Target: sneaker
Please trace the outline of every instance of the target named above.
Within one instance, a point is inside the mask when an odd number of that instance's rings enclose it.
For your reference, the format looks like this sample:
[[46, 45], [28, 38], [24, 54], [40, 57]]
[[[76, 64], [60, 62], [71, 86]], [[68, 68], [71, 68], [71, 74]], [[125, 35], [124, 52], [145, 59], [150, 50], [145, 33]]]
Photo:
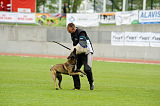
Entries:
[[90, 90], [94, 90], [94, 83], [93, 83], [91, 84], [90, 85]]
[[79, 90], [81, 89], [72, 88], [74, 89], [70, 89], [73, 90]]

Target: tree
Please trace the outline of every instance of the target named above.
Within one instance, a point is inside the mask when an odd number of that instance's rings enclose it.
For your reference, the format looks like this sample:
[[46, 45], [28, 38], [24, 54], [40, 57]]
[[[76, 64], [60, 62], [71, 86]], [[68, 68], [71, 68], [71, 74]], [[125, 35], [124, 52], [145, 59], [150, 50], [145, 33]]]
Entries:
[[68, 7], [68, 11], [66, 12], [71, 13], [77, 13], [77, 9], [79, 8], [82, 1], [83, 0], [63, 0], [63, 4], [66, 3]]
[[72, 8], [72, 13], [77, 13], [77, 10], [80, 5], [82, 1], [83, 0], [74, 0]]
[[[43, 12], [46, 12], [45, 8], [48, 8], [49, 11], [46, 11], [52, 13], [56, 13], [58, 9], [58, 6], [59, 0], [37, 0], [37, 8], [37, 12], [40, 12], [40, 7], [44, 6], [43, 7]], [[62, 0], [62, 9], [65, 3], [67, 4], [67, 13], [77, 13], [77, 11], [81, 4], [83, 0]], [[108, 12], [111, 11], [122, 11], [123, 0], [109, 0], [112, 4], [113, 5], [109, 4], [111, 5], [106, 4], [106, 9]], [[141, 4], [143, 4], [143, 0], [128, 0], [128, 8], [129, 12], [131, 10], [142, 10], [143, 5]], [[160, 0], [147, 0], [146, 9], [150, 10], [151, 9], [160, 9]], [[101, 7], [100, 1], [103, 1], [101, 0], [91, 0], [89, 1], [93, 2], [94, 11], [102, 12], [101, 9], [98, 8]]]
[[114, 6], [116, 10], [121, 11], [123, 9], [118, 8], [121, 6], [118, 6], [118, 1], [113, 0], [109, 0], [112, 2], [112, 9]]
[[36, 7], [36, 11], [39, 12], [40, 12], [40, 6], [43, 6], [43, 12], [45, 12], [45, 8], [46, 0], [37, 0]]
[[46, 5], [46, 7], [47, 7], [49, 11], [47, 12], [52, 13], [56, 13], [58, 10], [57, 3], [58, 5], [59, 0], [48, 0], [49, 4]]
[[[40, 7], [43, 6], [43, 11], [41, 12], [45, 13], [46, 11], [46, 7], [47, 8], [50, 10], [46, 12], [55, 12], [56, 12], [57, 8], [58, 7], [54, 6], [54, 3], [55, 5], [58, 0], [41, 0], [37, 0], [36, 7], [37, 5], [36, 11], [39, 12], [40, 12]], [[47, 1], [50, 3], [48, 4], [47, 5]]]

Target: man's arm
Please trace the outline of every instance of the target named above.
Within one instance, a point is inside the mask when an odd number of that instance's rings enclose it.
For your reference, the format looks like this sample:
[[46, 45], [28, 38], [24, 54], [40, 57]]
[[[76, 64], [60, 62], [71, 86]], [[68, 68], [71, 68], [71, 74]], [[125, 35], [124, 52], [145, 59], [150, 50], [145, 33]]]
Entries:
[[87, 41], [85, 40], [87, 40], [84, 32], [82, 32], [81, 34], [80, 32], [79, 43], [83, 48], [87, 48]]
[[77, 52], [76, 50], [76, 54], [86, 53], [87, 51], [87, 41], [85, 40], [87, 40], [84, 32], [81, 32], [79, 38], [79, 43], [75, 46], [72, 48], [76, 48]]

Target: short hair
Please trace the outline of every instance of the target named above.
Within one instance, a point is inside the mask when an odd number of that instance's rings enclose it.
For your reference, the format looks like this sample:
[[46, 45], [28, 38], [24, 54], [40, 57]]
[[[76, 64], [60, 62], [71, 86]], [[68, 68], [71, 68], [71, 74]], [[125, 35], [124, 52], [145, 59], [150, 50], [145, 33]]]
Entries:
[[67, 27], [70, 27], [75, 28], [75, 24], [73, 23], [69, 23]]

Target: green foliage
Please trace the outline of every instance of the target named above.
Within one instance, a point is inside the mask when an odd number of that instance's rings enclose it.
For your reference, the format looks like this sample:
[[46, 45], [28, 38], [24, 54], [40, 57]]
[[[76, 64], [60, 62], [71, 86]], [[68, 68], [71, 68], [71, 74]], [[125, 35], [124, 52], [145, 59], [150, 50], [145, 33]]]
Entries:
[[159, 97], [160, 99], [160, 65], [148, 64], [117, 63], [103, 62], [93, 61], [93, 72], [95, 83], [95, 90], [91, 91], [89, 89], [89, 85], [86, 77], [82, 77], [81, 79], [82, 89], [77, 91], [70, 90], [73, 86], [72, 77], [67, 75], [63, 75], [62, 86], [63, 90], [55, 90], [53, 87], [53, 83], [49, 69], [50, 69], [50, 65], [53, 65], [58, 63], [62, 63], [66, 61], [66, 59], [58, 59], [38, 58], [26, 57], [4, 56], [0, 56], [0, 106], [76, 106], [74, 105], [81, 106], [159, 106], [160, 104]]
[[48, 4], [45, 6], [49, 8], [49, 13], [56, 13], [58, 9], [58, 8], [53, 5], [53, 4], [57, 4], [58, 1], [56, 0], [49, 0], [50, 2], [50, 4]]
[[45, 8], [48, 7], [49, 9], [49, 13], [53, 13], [56, 12], [57, 8], [52, 5], [55, 4], [56, 4], [57, 0], [48, 0], [50, 3], [51, 4], [47, 4], [47, 0], [41, 0], [37, 0], [36, 5], [37, 6], [36, 10], [38, 14], [40, 11], [40, 7], [43, 6], [43, 10], [44, 8], [43, 13], [45, 12]]
[[[46, 0], [37, 0], [37, 12], [40, 12], [39, 7], [41, 6], [48, 7], [49, 9], [49, 13], [53, 13], [57, 12], [58, 8], [59, 7], [54, 6], [54, 4], [58, 4], [59, 0], [47, 0], [50, 1], [50, 4], [46, 4]], [[66, 3], [67, 5], [67, 12], [70, 13], [76, 13], [78, 8], [79, 8], [80, 4], [81, 4], [82, 0], [62, 0], [62, 7], [63, 9], [63, 4]], [[107, 6], [106, 5], [106, 9], [107, 13], [109, 11], [122, 11], [122, 8], [123, 0], [111, 0], [109, 1], [113, 4], [111, 5], [106, 4]], [[131, 10], [142, 10], [143, 6], [143, 0], [128, 0], [128, 8], [129, 12]], [[158, 0], [147, 0], [146, 5], [146, 9], [150, 10], [151, 9], [160, 9], [160, 3], [159, 3], [160, 1]], [[88, 0], [92, 2], [93, 2], [93, 7], [94, 5], [94, 1], [95, 1], [95, 8], [98, 8], [97, 5], [99, 2], [100, 4], [99, 0]], [[101, 4], [101, 8], [103, 5], [104, 4]]]
[[82, 1], [83, 0], [63, 0], [63, 4], [66, 3], [67, 5], [67, 11], [68, 9], [67, 13], [77, 13], [77, 10], [80, 5]]
[[[56, 13], [58, 9], [58, 7], [54, 6], [54, 5], [58, 4], [59, 0], [47, 0], [51, 3], [49, 4], [45, 4], [48, 2], [45, 0], [37, 0], [37, 12], [40, 12], [39, 8], [41, 7], [39, 6], [48, 7], [49, 9], [49, 13]], [[63, 9], [63, 4], [66, 3], [67, 5], [67, 12], [70, 13], [76, 13], [78, 8], [80, 5], [82, 1], [83, 0], [62, 0], [62, 7]]]
[[[128, 10], [127, 8], [128, 11], [135, 10], [142, 10], [143, 6], [143, 0], [128, 0]], [[110, 5], [108, 5], [106, 6], [106, 10], [109, 11], [122, 11], [122, 8], [123, 0], [110, 0], [112, 3], [111, 7]], [[148, 10], [155, 9], [159, 9], [160, 7], [160, 1], [158, 0], [147, 0], [146, 5], [146, 9]], [[152, 9], [151, 7], [152, 5]]]
[[36, 10], [38, 14], [40, 11], [40, 6], [43, 6], [41, 5], [45, 6], [46, 0], [37, 0], [36, 5]]
[[77, 10], [80, 5], [82, 1], [83, 0], [74, 0], [72, 8], [72, 13], [77, 13]]

